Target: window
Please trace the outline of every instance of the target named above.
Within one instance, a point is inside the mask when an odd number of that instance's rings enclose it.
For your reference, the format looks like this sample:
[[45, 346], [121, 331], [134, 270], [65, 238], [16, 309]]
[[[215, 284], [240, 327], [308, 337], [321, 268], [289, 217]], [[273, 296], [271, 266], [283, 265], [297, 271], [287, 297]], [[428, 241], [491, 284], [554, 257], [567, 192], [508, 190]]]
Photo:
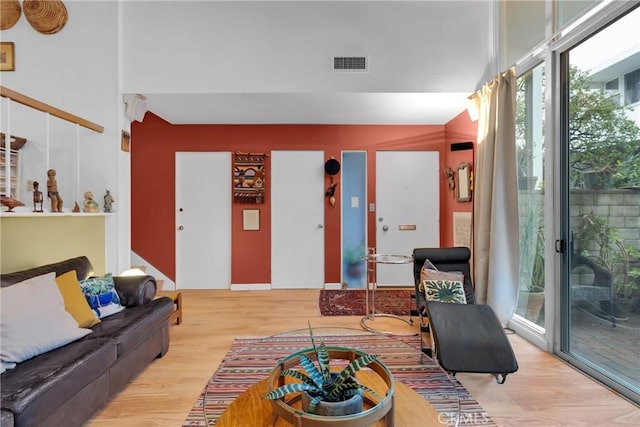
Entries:
[[544, 300], [545, 284], [544, 261], [545, 246], [544, 223], [544, 180], [543, 168], [544, 152], [544, 64], [540, 64], [518, 78], [516, 98], [516, 146], [518, 173], [519, 231], [520, 245], [519, 286], [518, 304], [516, 314], [533, 323], [544, 326]]
[[640, 69], [635, 69], [637, 70], [631, 72], [624, 75], [625, 97], [625, 105], [634, 104], [640, 102]]
[[617, 104], [620, 104], [621, 98], [619, 88], [619, 78], [615, 79], [605, 83], [605, 93], [606, 97], [612, 100]]

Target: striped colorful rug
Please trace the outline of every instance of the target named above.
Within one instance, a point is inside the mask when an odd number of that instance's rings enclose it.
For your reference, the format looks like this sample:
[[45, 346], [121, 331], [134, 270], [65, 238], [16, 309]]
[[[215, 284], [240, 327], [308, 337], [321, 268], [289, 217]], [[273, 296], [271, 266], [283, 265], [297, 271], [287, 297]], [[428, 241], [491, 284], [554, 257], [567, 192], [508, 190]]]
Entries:
[[[321, 289], [319, 297], [319, 307], [321, 315], [326, 316], [365, 315], [365, 303], [366, 297], [364, 289]], [[415, 289], [394, 289], [382, 288], [376, 290], [376, 312], [408, 316], [411, 306], [411, 296], [415, 293]]]
[[[352, 335], [317, 335], [317, 342], [323, 341], [328, 345], [356, 348], [368, 353], [379, 354], [381, 359], [393, 374], [395, 379], [402, 382], [425, 398], [441, 413], [442, 425], [456, 425], [456, 416], [464, 426], [496, 426], [491, 418], [458, 380], [446, 374], [430, 359], [419, 352], [420, 342], [418, 336], [391, 337], [371, 334], [356, 334]], [[209, 427], [214, 425], [228, 406], [242, 393], [254, 384], [269, 376], [272, 369], [278, 361], [296, 351], [310, 347], [309, 336], [276, 336], [263, 339], [259, 338], [236, 338], [221, 364], [207, 384], [185, 420], [182, 427]]]

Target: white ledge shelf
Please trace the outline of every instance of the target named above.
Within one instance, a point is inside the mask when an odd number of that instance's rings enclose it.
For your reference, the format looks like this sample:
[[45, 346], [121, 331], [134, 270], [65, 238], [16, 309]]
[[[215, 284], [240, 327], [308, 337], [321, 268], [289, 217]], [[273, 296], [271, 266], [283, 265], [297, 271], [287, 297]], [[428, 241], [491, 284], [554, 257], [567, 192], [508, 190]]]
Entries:
[[79, 217], [98, 216], [108, 216], [115, 215], [116, 212], [105, 213], [105, 212], [92, 213], [78, 212], [80, 213], [70, 212], [57, 212], [59, 213], [46, 212], [15, 211], [11, 212], [5, 211], [0, 212], [0, 217], [7, 218], [20, 218], [27, 217], [31, 218], [36, 217], [44, 217], [48, 218], [55, 217], [62, 217], [75, 216]]

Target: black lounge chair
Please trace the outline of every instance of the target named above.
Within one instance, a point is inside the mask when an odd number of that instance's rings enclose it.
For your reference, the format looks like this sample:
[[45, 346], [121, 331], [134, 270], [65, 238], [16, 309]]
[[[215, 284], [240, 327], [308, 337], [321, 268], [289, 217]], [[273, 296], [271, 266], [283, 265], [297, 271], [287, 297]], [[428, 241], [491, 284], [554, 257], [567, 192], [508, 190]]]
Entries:
[[[517, 371], [518, 367], [514, 352], [501, 324], [490, 306], [475, 304], [475, 300], [470, 271], [470, 250], [465, 247], [455, 247], [453, 248], [416, 248], [413, 252], [417, 311], [421, 317], [421, 328], [430, 332], [432, 347], [427, 348], [425, 352], [435, 358], [443, 369], [455, 376], [457, 372], [489, 373], [494, 375], [498, 383], [503, 384], [508, 374]], [[421, 269], [427, 258], [440, 271], [458, 271], [464, 274], [464, 287], [467, 304], [457, 304], [426, 300], [423, 292], [419, 291]]]

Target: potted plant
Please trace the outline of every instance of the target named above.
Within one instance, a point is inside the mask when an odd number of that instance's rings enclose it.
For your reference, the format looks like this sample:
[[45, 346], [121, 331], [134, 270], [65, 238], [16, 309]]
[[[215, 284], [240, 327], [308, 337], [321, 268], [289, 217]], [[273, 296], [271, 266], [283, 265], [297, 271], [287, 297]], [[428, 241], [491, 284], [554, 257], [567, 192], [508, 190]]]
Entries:
[[306, 373], [299, 370], [289, 369], [282, 371], [281, 376], [288, 376], [300, 381], [299, 383], [288, 383], [272, 390], [263, 397], [270, 399], [279, 399], [291, 393], [302, 392], [302, 409], [311, 414], [334, 416], [355, 414], [362, 411], [363, 392], [367, 392], [380, 400], [379, 396], [370, 388], [360, 383], [353, 377], [355, 373], [378, 359], [377, 355], [364, 354], [351, 362], [339, 372], [332, 372], [330, 368], [330, 360], [328, 348], [324, 343], [316, 346], [310, 324], [309, 329], [315, 357], [315, 361], [304, 354], [300, 354], [299, 361]]
[[[344, 260], [345, 266], [345, 270], [350, 287], [361, 286], [364, 286], [366, 270], [366, 267], [364, 259], [366, 251], [363, 245], [351, 246], [345, 253]], [[356, 284], [352, 286], [351, 283]]]
[[517, 312], [523, 315], [528, 319], [534, 322], [537, 321], [544, 303], [545, 276], [544, 271], [545, 242], [543, 216], [542, 210], [528, 208], [520, 226], [520, 289]]
[[637, 249], [624, 243], [616, 229], [610, 227], [606, 219], [599, 216], [593, 213], [583, 215], [577, 240], [578, 250], [581, 255], [593, 260], [601, 266], [607, 269], [613, 275], [614, 307], [613, 313], [617, 317], [624, 317], [638, 302], [640, 287], [640, 268], [638, 260], [640, 254]]
[[525, 190], [530, 190], [535, 189], [538, 177], [532, 175], [532, 166], [531, 166], [533, 159], [532, 149], [525, 145], [518, 145], [516, 150], [517, 160], [518, 189]]

